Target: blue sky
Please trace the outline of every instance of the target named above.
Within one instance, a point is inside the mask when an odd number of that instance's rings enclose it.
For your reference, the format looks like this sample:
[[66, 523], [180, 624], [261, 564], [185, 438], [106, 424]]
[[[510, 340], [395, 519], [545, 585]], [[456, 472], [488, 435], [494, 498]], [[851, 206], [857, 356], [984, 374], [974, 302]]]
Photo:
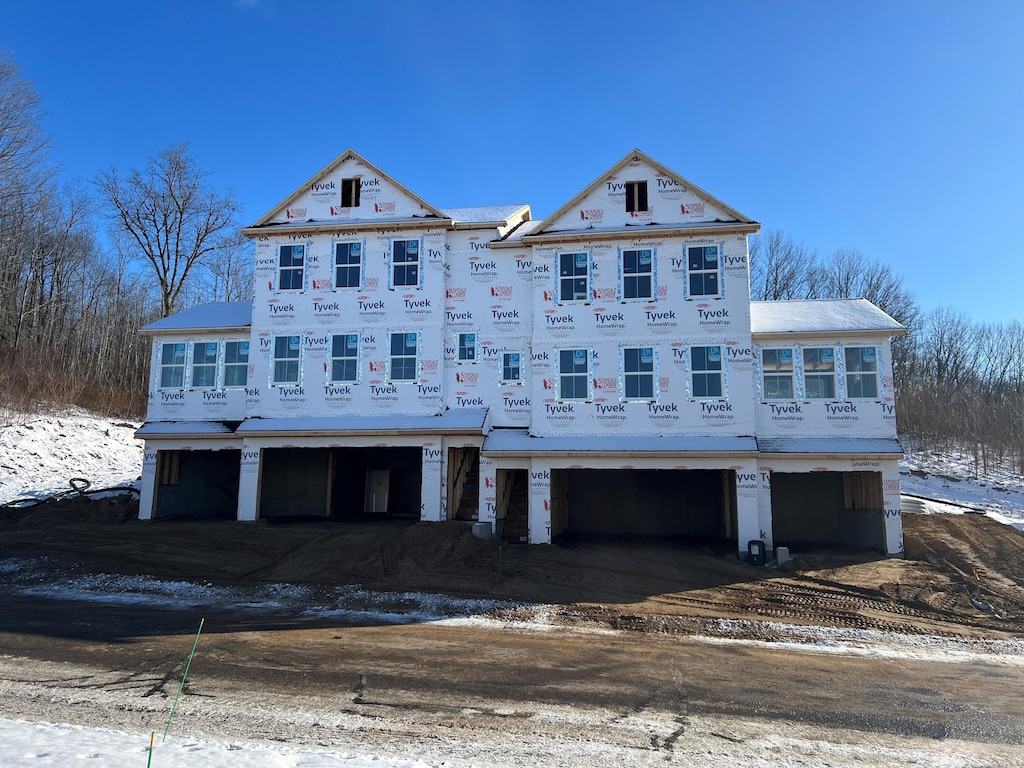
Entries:
[[782, 229], [814, 250], [853, 247], [895, 266], [925, 310], [949, 305], [982, 322], [1024, 319], [1018, 298], [1024, 279], [1020, 230], [1024, 210], [1024, 1], [710, 2], [437, 2], [314, 0], [150, 0], [0, 0], [0, 45], [33, 81], [47, 111], [43, 121], [66, 177], [88, 179], [111, 165], [123, 171], [184, 140], [216, 186], [235, 190], [250, 224], [349, 146], [440, 208], [527, 202], [538, 219], [552, 212], [635, 146], [769, 229]]

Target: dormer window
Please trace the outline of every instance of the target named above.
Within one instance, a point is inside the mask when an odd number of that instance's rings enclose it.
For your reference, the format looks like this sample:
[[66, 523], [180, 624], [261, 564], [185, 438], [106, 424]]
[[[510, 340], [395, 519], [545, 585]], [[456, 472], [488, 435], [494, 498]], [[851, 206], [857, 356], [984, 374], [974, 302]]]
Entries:
[[629, 181], [625, 182], [626, 200], [626, 212], [629, 213], [648, 211], [647, 181]]
[[341, 203], [342, 207], [359, 207], [360, 179], [356, 178], [342, 179], [341, 192]]

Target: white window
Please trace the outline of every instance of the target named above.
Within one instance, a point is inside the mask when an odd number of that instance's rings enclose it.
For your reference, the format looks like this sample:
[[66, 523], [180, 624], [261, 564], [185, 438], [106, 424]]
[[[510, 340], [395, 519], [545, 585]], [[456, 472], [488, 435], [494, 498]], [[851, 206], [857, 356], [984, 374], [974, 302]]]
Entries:
[[590, 370], [590, 351], [586, 349], [559, 350], [558, 363], [558, 396], [560, 400], [589, 400]]
[[278, 258], [278, 291], [303, 291], [304, 285], [305, 245], [284, 245], [279, 247]]
[[297, 335], [274, 337], [274, 342], [272, 368], [272, 385], [294, 385], [300, 383], [301, 361], [301, 337]]
[[521, 384], [523, 372], [522, 369], [522, 353], [518, 352], [503, 352], [501, 360], [502, 371], [501, 376], [501, 383], [506, 384]]
[[475, 363], [478, 358], [478, 351], [477, 347], [478, 337], [476, 333], [459, 333], [458, 339], [457, 359], [459, 363]]
[[621, 263], [622, 271], [622, 300], [653, 300], [653, 251], [649, 249], [623, 250]]
[[589, 253], [584, 252], [558, 253], [558, 293], [560, 302], [568, 302], [587, 301], [589, 294]]
[[228, 388], [238, 388], [247, 386], [249, 341], [226, 341], [225, 346], [225, 351], [223, 371], [223, 387]]
[[185, 341], [161, 344], [160, 371], [160, 381], [159, 388], [164, 389], [179, 389], [184, 387], [184, 382], [186, 347]]
[[696, 346], [690, 348], [691, 366], [691, 389], [693, 397], [698, 399], [719, 398], [723, 397], [723, 378], [722, 351], [720, 346]]
[[418, 240], [395, 240], [392, 245], [392, 287], [420, 287], [420, 245]]
[[390, 335], [390, 356], [389, 377], [391, 382], [416, 381], [418, 373], [418, 354], [419, 338], [418, 333], [397, 332]]
[[851, 399], [878, 399], [878, 381], [877, 352], [875, 347], [845, 347], [846, 381], [846, 396]]
[[362, 284], [362, 242], [346, 242], [344, 243], [335, 243], [334, 254], [334, 289], [343, 289], [360, 288]]
[[359, 364], [359, 334], [354, 334], [332, 335], [331, 362], [331, 371], [330, 382], [335, 383], [345, 382], [350, 383], [358, 382]]
[[805, 395], [808, 400], [836, 400], [835, 363], [835, 351], [833, 347], [807, 348], [802, 349], [803, 365], [803, 375]]
[[217, 370], [219, 346], [218, 342], [195, 342], [193, 346], [192, 373], [191, 386], [195, 389], [211, 389], [216, 387]]
[[720, 263], [718, 246], [691, 246], [687, 249], [688, 280], [689, 296], [716, 296], [720, 295], [719, 280], [719, 267]]
[[795, 398], [794, 383], [794, 357], [792, 348], [783, 348], [779, 349], [761, 349], [762, 385], [764, 400], [790, 400]]
[[623, 348], [622, 353], [622, 364], [624, 399], [631, 400], [651, 401], [656, 399], [655, 378], [655, 356], [653, 347], [641, 347], [639, 348]]
[[342, 180], [341, 191], [341, 203], [342, 207], [358, 207], [360, 204], [360, 178], [347, 178]]
[[626, 212], [634, 213], [648, 210], [647, 181], [632, 181], [630, 182], [625, 182], [626, 200]]

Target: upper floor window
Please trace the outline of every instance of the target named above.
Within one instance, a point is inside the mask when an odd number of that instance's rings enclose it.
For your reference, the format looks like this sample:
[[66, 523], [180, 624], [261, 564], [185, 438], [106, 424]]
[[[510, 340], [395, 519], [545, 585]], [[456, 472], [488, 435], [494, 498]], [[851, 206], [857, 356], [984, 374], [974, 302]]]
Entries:
[[626, 400], [655, 400], [655, 378], [654, 351], [652, 347], [642, 347], [640, 348], [624, 348], [622, 357], [624, 394]]
[[637, 299], [648, 300], [653, 299], [653, 251], [649, 249], [642, 249], [638, 250], [623, 250], [622, 255], [622, 300], [633, 300]]
[[589, 293], [589, 254], [585, 252], [578, 253], [558, 253], [558, 262], [559, 302], [587, 301]]
[[334, 264], [334, 289], [361, 288], [362, 243], [358, 242], [350, 242], [346, 243], [335, 243]]
[[692, 393], [694, 398], [722, 398], [724, 389], [723, 382], [722, 350], [720, 346], [698, 346], [691, 348], [691, 375]]
[[304, 275], [305, 245], [284, 245], [279, 247], [278, 260], [278, 290], [285, 291], [302, 291], [304, 286]]
[[332, 335], [331, 360], [331, 382], [344, 382], [353, 383], [358, 381], [358, 368], [359, 334], [354, 334]]
[[226, 341], [225, 346], [225, 351], [223, 371], [223, 387], [228, 388], [246, 387], [247, 381], [249, 346], [249, 341]]
[[823, 347], [821, 348], [804, 348], [802, 351], [804, 376], [803, 374], [805, 395], [808, 400], [836, 400], [835, 363], [835, 351], [833, 347]]
[[522, 354], [519, 352], [503, 352], [501, 360], [501, 383], [506, 384], [517, 384], [522, 383]]
[[648, 211], [647, 181], [625, 181], [626, 201], [626, 213]]
[[297, 335], [274, 337], [272, 369], [272, 384], [277, 385], [298, 384], [300, 380], [301, 364], [301, 337]]
[[360, 178], [347, 178], [342, 180], [341, 189], [341, 203], [342, 207], [358, 207], [360, 204]]
[[419, 342], [418, 333], [411, 333], [399, 332], [390, 334], [390, 381], [394, 382], [407, 381], [415, 381], [417, 377], [418, 359], [418, 348]]
[[210, 390], [216, 386], [218, 356], [219, 346], [218, 342], [195, 342], [193, 346], [192, 375], [191, 386], [197, 389], [205, 388]]
[[792, 348], [782, 348], [780, 349], [762, 349], [761, 354], [763, 394], [765, 399], [779, 399], [790, 400], [795, 397], [794, 382], [794, 361]]
[[846, 393], [848, 398], [861, 399], [878, 399], [878, 382], [877, 351], [874, 346], [868, 347], [845, 347], [846, 381]]
[[719, 246], [691, 246], [687, 247], [688, 283], [690, 296], [718, 296], [720, 292], [719, 285]]
[[589, 400], [590, 368], [590, 352], [586, 349], [559, 350], [558, 363], [558, 397], [562, 400]]
[[420, 287], [420, 245], [418, 240], [395, 240], [392, 245], [392, 287]]
[[163, 389], [184, 387], [184, 382], [186, 347], [185, 342], [173, 342], [171, 343], [163, 343], [161, 347], [159, 387]]
[[476, 333], [460, 333], [458, 336], [457, 360], [461, 363], [473, 363], [478, 360], [477, 345], [478, 338]]

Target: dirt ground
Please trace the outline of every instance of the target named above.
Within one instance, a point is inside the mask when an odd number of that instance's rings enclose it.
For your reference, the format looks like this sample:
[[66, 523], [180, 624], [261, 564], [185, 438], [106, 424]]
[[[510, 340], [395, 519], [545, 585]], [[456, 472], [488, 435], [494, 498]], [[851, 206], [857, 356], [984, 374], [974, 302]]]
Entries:
[[[1024, 673], [1019, 663], [966, 659], [953, 665], [915, 658], [804, 653], [787, 646], [736, 644], [736, 639], [777, 641], [785, 624], [947, 638], [973, 644], [1024, 637], [1024, 534], [979, 515], [905, 516], [905, 560], [852, 551], [801, 552], [783, 569], [749, 567], [729, 548], [643, 540], [535, 546], [480, 541], [464, 523], [300, 523], [284, 525], [171, 521], [140, 523], [132, 502], [64, 500], [60, 504], [0, 512], [0, 560], [43, 558], [83, 571], [222, 585], [294, 584], [357, 585], [376, 590], [437, 593], [510, 602], [492, 617], [506, 629], [423, 622], [398, 626], [281, 612], [249, 613], [228, 605], [205, 613], [206, 630], [176, 726], [190, 733], [380, 750], [468, 766], [488, 743], [495, 750], [488, 765], [694, 764], [695, 751], [739, 765], [739, 754], [773, 728], [817, 744], [847, 744], [852, 758], [829, 753], [825, 765], [860, 765], [907, 761], [893, 750], [941, 742], [943, 754], [982, 754], [992, 759], [970, 765], [1019, 765], [1024, 743]], [[112, 604], [40, 599], [0, 588], [0, 716], [148, 729], [165, 710], [197, 626], [197, 612], [142, 604]], [[509, 630], [543, 606], [554, 632]], [[875, 763], [855, 757], [870, 746], [890, 756]]]

